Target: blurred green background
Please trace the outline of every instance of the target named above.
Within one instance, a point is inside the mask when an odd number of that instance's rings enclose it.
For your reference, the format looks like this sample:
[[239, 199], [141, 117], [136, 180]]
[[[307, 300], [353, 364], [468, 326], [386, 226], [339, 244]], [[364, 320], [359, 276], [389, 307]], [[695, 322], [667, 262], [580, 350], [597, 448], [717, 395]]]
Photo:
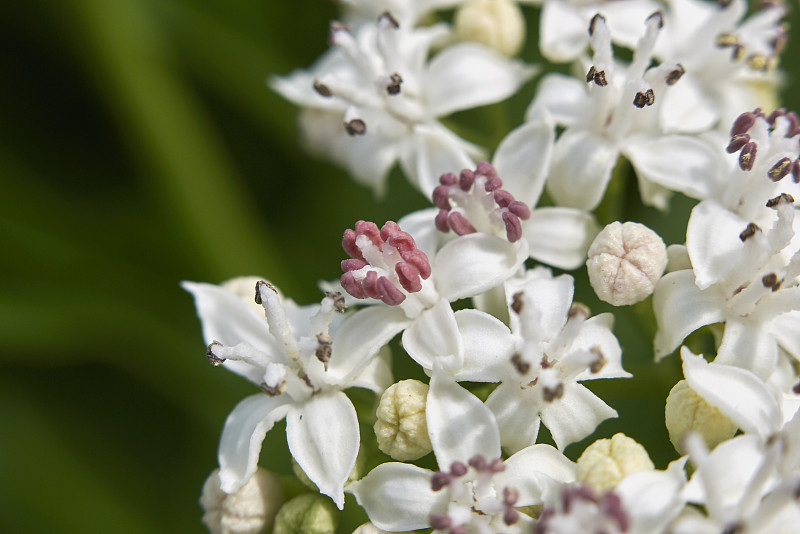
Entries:
[[[308, 157], [297, 144], [294, 107], [266, 88], [265, 77], [308, 66], [325, 49], [327, 22], [336, 16], [336, 6], [327, 0], [60, 0], [0, 4], [3, 119], [0, 128], [2, 287], [0, 294], [0, 410], [0, 531], [10, 533], [204, 533], [197, 501], [203, 480], [215, 466], [217, 439], [226, 415], [239, 399], [253, 392], [248, 382], [205, 363], [204, 347], [191, 298], [177, 287], [182, 279], [216, 282], [247, 273], [267, 277], [300, 303], [317, 301], [316, 280], [335, 278], [339, 272], [341, 232], [360, 217], [382, 223], [429, 204], [393, 173], [387, 198], [378, 201], [332, 166]], [[659, 467], [675, 457], [663, 429], [663, 399], [678, 375], [677, 357], [656, 366], [651, 363], [647, 303], [619, 314], [616, 330], [623, 344], [625, 364], [638, 378], [596, 387], [624, 418], [602, 424], [597, 436], [623, 430], [649, 446]], [[499, 115], [506, 118], [484, 134], [494, 143], [520, 119], [535, 90], [531, 83], [505, 105], [476, 111], [465, 119], [468, 127]], [[691, 202], [678, 199], [670, 218], [632, 205], [621, 207], [624, 218], [649, 223], [671, 242], [680, 241]], [[794, 39], [784, 57], [786, 107], [800, 109], [796, 72], [800, 72], [800, 48]], [[261, 465], [289, 474], [281, 426], [267, 437]], [[578, 293], [597, 312], [604, 311], [582, 281]], [[530, 41], [523, 57], [536, 59], [536, 43]], [[583, 447], [579, 444], [567, 450], [574, 459]], [[525, 8], [535, 26], [535, 9]]]

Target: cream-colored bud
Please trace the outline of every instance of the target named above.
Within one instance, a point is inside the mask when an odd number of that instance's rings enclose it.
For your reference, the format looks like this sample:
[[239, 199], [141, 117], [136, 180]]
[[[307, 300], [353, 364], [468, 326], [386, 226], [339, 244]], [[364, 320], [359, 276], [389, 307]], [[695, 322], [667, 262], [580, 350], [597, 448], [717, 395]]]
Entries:
[[460, 40], [478, 42], [484, 44], [509, 57], [515, 56], [520, 50], [525, 40], [525, 20], [522, 11], [516, 2], [509, 0], [471, 0], [461, 6], [455, 14], [454, 23], [456, 34]]
[[419, 381], [410, 379], [398, 382], [389, 387], [382, 395], [377, 412], [377, 419], [374, 428], [380, 450], [399, 461], [409, 461], [417, 459], [432, 451], [432, 446], [428, 434], [425, 410], [429, 386]]
[[258, 281], [267, 280], [263, 277], [251, 276], [241, 276], [224, 281], [220, 285], [237, 296], [248, 305], [248, 307], [260, 317], [264, 317], [265, 312], [263, 307], [255, 302], [255, 288]]
[[647, 452], [643, 446], [631, 438], [622, 433], [618, 433], [609, 439], [600, 439], [587, 447], [576, 463], [576, 480], [586, 484], [598, 491], [602, 491], [616, 487], [627, 475], [642, 471], [653, 470], [655, 467]]
[[666, 401], [665, 414], [665, 421], [670, 439], [678, 452], [685, 453], [682, 447], [683, 439], [688, 432], [693, 431], [701, 435], [710, 450], [718, 444], [733, 437], [738, 427], [717, 408], [710, 404], [691, 388], [686, 380], [681, 380], [671, 390]]
[[329, 498], [319, 494], [308, 493], [297, 496], [286, 503], [277, 514], [273, 534], [334, 534], [338, 525], [338, 512], [334, 504]]
[[598, 297], [602, 300], [616, 306], [629, 305], [645, 299], [652, 293], [667, 264], [667, 254], [664, 242], [656, 233], [642, 224], [631, 222], [622, 223], [616, 221], [606, 226], [597, 236], [589, 248], [587, 266], [590, 282]]
[[[361, 525], [354, 530], [352, 534], [389, 534], [389, 532], [375, 527], [372, 523], [368, 522]], [[401, 532], [396, 532], [393, 534], [413, 534], [407, 531]]]
[[259, 468], [247, 483], [234, 493], [226, 494], [220, 489], [219, 470], [214, 470], [204, 483], [200, 503], [204, 511], [202, 520], [212, 534], [256, 534], [268, 531], [271, 527], [277, 513], [283, 502], [282, 486], [277, 475]]

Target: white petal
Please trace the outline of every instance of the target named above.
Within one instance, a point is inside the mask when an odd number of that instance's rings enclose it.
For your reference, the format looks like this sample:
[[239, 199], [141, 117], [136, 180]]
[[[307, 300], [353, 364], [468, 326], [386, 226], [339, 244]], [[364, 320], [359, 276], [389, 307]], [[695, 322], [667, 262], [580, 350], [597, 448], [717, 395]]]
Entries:
[[736, 320], [730, 319], [726, 322], [722, 341], [715, 359], [716, 363], [734, 366], [748, 370], [763, 380], [767, 379], [775, 369], [778, 359], [778, 347], [775, 339], [770, 333], [766, 325], [746, 320]]
[[622, 151], [634, 166], [638, 175], [674, 191], [679, 191], [693, 198], [700, 199], [709, 198], [716, 192], [718, 177], [726, 163], [719, 157], [719, 149], [701, 138], [682, 135], [668, 135], [655, 137], [635, 137], [627, 140]]
[[539, 83], [536, 95], [526, 112], [526, 121], [531, 121], [541, 114], [541, 109], [546, 110], [547, 115], [556, 123], [562, 126], [568, 127], [580, 122], [589, 116], [591, 101], [588, 95], [585, 84], [576, 78], [556, 73], [545, 75]]
[[549, 168], [552, 150], [555, 140], [555, 129], [551, 121], [539, 120], [535, 122], [528, 122], [513, 130], [502, 140], [495, 153], [493, 163], [503, 182], [503, 187], [515, 196], [516, 200], [520, 201], [529, 206], [537, 205]]
[[356, 374], [360, 372], [362, 368], [377, 351], [389, 342], [395, 335], [403, 330], [410, 322], [402, 311], [395, 307], [374, 306], [365, 308], [347, 317], [334, 333], [331, 358], [328, 364], [328, 371], [331, 381], [344, 385]]
[[757, 433], [763, 440], [779, 429], [782, 421], [780, 406], [765, 384], [754, 374], [744, 369], [718, 363], [708, 363], [702, 356], [694, 355], [688, 348], [684, 347], [681, 351], [684, 375], [691, 388], [712, 405], [716, 407], [744, 431]]
[[[509, 280], [506, 284], [507, 303], [510, 311], [516, 292], [523, 291], [527, 296], [520, 314], [511, 312], [511, 327], [514, 332], [522, 335], [526, 335], [523, 325], [526, 319], [536, 323], [532, 326], [539, 330], [534, 334], [541, 338], [534, 341], [549, 341], [555, 339], [566, 323], [574, 292], [574, 280], [572, 276], [564, 274], [554, 278], [547, 269], [537, 269], [528, 272], [525, 278], [516, 277]], [[532, 310], [525, 310], [529, 305]]]
[[669, 273], [660, 279], [656, 286], [653, 297], [653, 305], [658, 326], [654, 341], [655, 357], [659, 359], [673, 352], [690, 333], [702, 326], [719, 322], [723, 320], [721, 300], [709, 291], [701, 292], [694, 283], [694, 273], [690, 270], [683, 270]]
[[682, 469], [674, 469], [664, 471], [655, 470], [639, 472], [626, 476], [613, 491], [621, 498], [625, 509], [629, 512], [631, 523], [631, 532], [642, 534], [662, 532], [668, 523], [683, 509], [685, 502], [680, 493], [685, 481]]
[[384, 347], [372, 358], [368, 362], [358, 374], [352, 378], [348, 385], [352, 387], [359, 387], [371, 390], [377, 394], [382, 394], [393, 382], [391, 366], [391, 352], [388, 346]]
[[690, 71], [681, 76], [680, 83], [675, 84], [659, 95], [661, 102], [660, 119], [665, 131], [676, 131], [692, 133], [700, 133], [709, 131], [720, 118], [717, 112], [719, 105], [711, 96], [705, 93], [696, 76]]
[[513, 244], [501, 238], [487, 234], [475, 233], [462, 236], [445, 245], [434, 258], [433, 266], [436, 288], [441, 296], [450, 301], [475, 295], [498, 285], [515, 273], [528, 256], [528, 245], [520, 241]]
[[796, 359], [800, 360], [800, 321], [800, 312], [790, 312], [774, 318], [770, 321], [769, 327], [773, 335], [783, 349]]
[[465, 463], [476, 454], [483, 455], [487, 460], [500, 457], [500, 435], [492, 412], [474, 395], [460, 386], [442, 370], [441, 366], [437, 362], [432, 376], [426, 406], [426, 415], [429, 435], [435, 456], [440, 469], [449, 469], [453, 461]]
[[432, 511], [442, 508], [446, 492], [433, 492], [431, 488], [431, 471], [409, 464], [392, 462], [379, 465], [364, 478], [348, 485], [347, 491], [355, 496], [359, 504], [363, 507], [372, 523], [380, 529], [391, 531], [414, 530], [429, 527], [429, 517]]
[[354, 466], [359, 447], [359, 433], [357, 415], [351, 401], [340, 391], [330, 391], [317, 394], [301, 405], [292, 407], [287, 415], [287, 441], [292, 455], [309, 479], [316, 484], [320, 492], [331, 497], [340, 510], [344, 504], [344, 485]]
[[562, 353], [567, 354], [578, 351], [589, 351], [594, 348], [599, 349], [605, 359], [605, 364], [596, 374], [588, 370], [578, 376], [577, 380], [586, 380], [606, 378], [620, 378], [633, 376], [622, 368], [621, 359], [622, 351], [618, 341], [612, 331], [614, 316], [610, 313], [604, 313], [588, 319], [581, 325], [581, 329], [572, 342]]
[[451, 355], [456, 357], [460, 363], [463, 358], [463, 346], [452, 308], [447, 300], [441, 299], [433, 308], [426, 310], [411, 325], [404, 333], [402, 339], [404, 349], [414, 360], [427, 370], [432, 370], [434, 360], [438, 357]]
[[514, 338], [507, 326], [497, 319], [486, 313], [471, 309], [456, 311], [455, 317], [463, 343], [464, 357], [464, 364], [455, 379], [462, 381], [489, 382], [499, 382], [513, 371], [510, 361], [511, 356], [515, 348]]
[[522, 389], [518, 383], [507, 382], [501, 384], [492, 392], [485, 403], [493, 412], [500, 430], [503, 448], [513, 454], [535, 443], [538, 434], [540, 423], [538, 415], [538, 406], [534, 392], [531, 388]]
[[591, 434], [600, 423], [608, 418], [617, 417], [617, 412], [584, 386], [573, 382], [565, 382], [563, 396], [555, 401], [543, 404], [540, 414], [543, 423], [550, 431], [557, 446], [562, 450], [568, 445], [584, 438]]
[[714, 201], [702, 201], [692, 211], [687, 228], [686, 244], [694, 271], [697, 285], [700, 289], [705, 289], [739, 267], [743, 258], [745, 244], [738, 235], [747, 227], [748, 222]]
[[226, 419], [221, 435], [218, 453], [221, 488], [226, 493], [234, 492], [244, 485], [256, 471], [262, 443], [266, 434], [278, 420], [284, 417], [288, 408], [285, 397], [272, 397], [262, 394], [250, 396], [239, 402]]
[[543, 55], [552, 62], [566, 62], [575, 59], [584, 52], [589, 42], [588, 23], [581, 14], [573, 5], [567, 2], [545, 2], [542, 7], [540, 27], [540, 45]]
[[563, 269], [571, 270], [579, 268], [585, 263], [589, 246], [600, 230], [599, 226], [594, 216], [586, 211], [564, 207], [545, 207], [533, 210], [530, 219], [523, 224], [523, 235], [529, 244], [531, 257], [536, 260]]
[[481, 151], [476, 147], [468, 143], [443, 127], [438, 125], [415, 125], [413, 132], [406, 141], [401, 157], [402, 168], [410, 180], [425, 196], [430, 197], [435, 187], [439, 185], [439, 179], [442, 174], [449, 172], [454, 172], [458, 173], [461, 169], [474, 167], [471, 155], [480, 155]]
[[438, 247], [438, 242], [440, 233], [435, 225], [435, 218], [440, 209], [434, 207], [416, 211], [402, 217], [397, 222], [402, 229], [413, 237], [418, 249], [425, 253], [428, 258], [433, 258]]
[[619, 154], [618, 150], [606, 140], [581, 129], [567, 129], [559, 138], [555, 145], [550, 175], [547, 181], [547, 189], [557, 204], [591, 211], [599, 204], [603, 197]]
[[513, 455], [505, 461], [505, 471], [495, 475], [495, 486], [499, 488], [508, 486], [516, 488], [520, 494], [517, 506], [528, 506], [538, 504], [544, 501], [549, 501], [559, 493], [562, 485], [575, 481], [575, 464], [552, 446], [543, 444], [528, 446]]
[[432, 114], [437, 117], [448, 115], [452, 112], [476, 107], [500, 101], [510, 96], [533, 74], [533, 70], [519, 62], [510, 60], [488, 47], [475, 43], [462, 43], [448, 47], [434, 57], [429, 64], [424, 83], [427, 92], [426, 99]]

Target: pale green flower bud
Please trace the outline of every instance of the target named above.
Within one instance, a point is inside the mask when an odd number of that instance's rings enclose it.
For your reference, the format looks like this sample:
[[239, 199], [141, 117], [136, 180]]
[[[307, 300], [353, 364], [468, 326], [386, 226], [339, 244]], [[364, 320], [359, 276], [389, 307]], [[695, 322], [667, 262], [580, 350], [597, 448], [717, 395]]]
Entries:
[[609, 439], [600, 439], [587, 447], [576, 463], [576, 480], [590, 486], [599, 492], [616, 487], [627, 475], [642, 471], [653, 470], [655, 467], [647, 452], [643, 446], [631, 438], [622, 433], [618, 433]]
[[525, 21], [523, 13], [517, 3], [510, 0], [471, 0], [460, 7], [455, 15], [454, 23], [456, 34], [460, 40], [478, 42], [484, 44], [509, 57], [513, 57], [520, 51], [525, 39]]
[[429, 386], [419, 381], [411, 379], [398, 382], [389, 387], [382, 395], [377, 412], [377, 419], [374, 428], [380, 450], [399, 461], [409, 461], [417, 459], [433, 451], [428, 432], [425, 411]]
[[681, 380], [671, 390], [666, 401], [665, 414], [665, 421], [670, 439], [678, 452], [682, 454], [686, 452], [682, 446], [685, 435], [691, 431], [695, 432], [701, 435], [709, 449], [713, 449], [716, 445], [733, 437], [738, 427], [717, 408], [710, 404], [691, 388], [686, 380]]
[[226, 494], [220, 489], [219, 470], [214, 470], [204, 483], [200, 503], [204, 511], [202, 520], [212, 534], [258, 534], [269, 530], [283, 501], [282, 487], [278, 476], [272, 473], [259, 468], [247, 483], [234, 493]]
[[334, 504], [329, 498], [319, 494], [308, 494], [300, 495], [290, 500], [280, 509], [275, 520], [273, 534], [334, 534], [338, 525], [338, 512]]
[[631, 222], [622, 223], [615, 222], [606, 226], [597, 236], [590, 247], [588, 253], [587, 268], [591, 285], [600, 299], [616, 306], [635, 304], [651, 295], [667, 264], [667, 255], [665, 243], [656, 233], [642, 224]]

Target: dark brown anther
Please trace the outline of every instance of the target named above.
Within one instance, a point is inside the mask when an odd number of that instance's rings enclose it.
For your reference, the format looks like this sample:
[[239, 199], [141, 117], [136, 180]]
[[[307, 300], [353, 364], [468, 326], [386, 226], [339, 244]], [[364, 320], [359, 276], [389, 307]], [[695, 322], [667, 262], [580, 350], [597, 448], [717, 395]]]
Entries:
[[762, 279], [762, 285], [766, 288], [774, 288], [778, 283], [778, 278], [776, 273], [770, 273], [763, 276]]
[[744, 242], [748, 239], [754, 236], [756, 232], [760, 232], [761, 230], [759, 226], [752, 222], [746, 226], [746, 228], [739, 235], [740, 241]]
[[349, 32], [350, 28], [345, 24], [335, 20], [330, 22], [329, 26], [328, 41], [328, 46], [336, 46], [335, 34], [340, 31], [345, 31]]
[[255, 288], [255, 303], [262, 306], [262, 301], [261, 292], [262, 286], [267, 288], [274, 292], [274, 293], [278, 294], [277, 288], [271, 284], [265, 281], [261, 280], [256, 283]]
[[746, 112], [739, 115], [733, 124], [730, 133], [731, 137], [734, 137], [745, 134], [755, 123], [756, 119], [756, 115], [750, 112]]
[[388, 11], [384, 11], [378, 18], [378, 22], [386, 20], [393, 28], [398, 29], [400, 25], [396, 18]]
[[647, 91], [643, 92], [637, 92], [633, 100], [633, 104], [638, 108], [644, 108], [645, 106], [649, 106], [653, 104], [655, 100], [655, 96], [652, 89], [648, 89]]
[[648, 16], [645, 22], [647, 23], [651, 20], [656, 20], [657, 22], [658, 29], [662, 29], [664, 24], [663, 22], [664, 16], [662, 12], [661, 11], [657, 11], [652, 13], [652, 14]]
[[563, 397], [564, 391], [564, 383], [560, 383], [554, 388], [543, 388], [543, 397], [546, 402], [552, 402], [559, 399]]
[[678, 82], [685, 73], [685, 68], [681, 64], [677, 64], [676, 68], [671, 71], [667, 76], [665, 80], [666, 84], [671, 86]]
[[591, 353], [596, 356], [596, 359], [590, 364], [589, 369], [592, 374], [598, 373], [605, 365], [607, 361], [599, 346], [594, 346], [589, 349]]
[[514, 293], [512, 299], [511, 308], [516, 314], [520, 314], [523, 308], [524, 303], [523, 299], [524, 293], [521, 291], [517, 291], [519, 292]]
[[800, 183], [800, 159], [793, 161], [791, 168], [792, 179], [794, 183]]
[[743, 133], [745, 134], [738, 134], [733, 136], [730, 141], [726, 149], [727, 152], [732, 154], [742, 149], [744, 145], [750, 142], [750, 138], [749, 134]]
[[794, 385], [792, 389], [793, 393], [800, 395], [800, 382], [798, 382], [798, 383]]
[[605, 17], [599, 13], [596, 13], [591, 19], [588, 31], [590, 36], [594, 34], [596, 24], [600, 21], [606, 22], [605, 21]]
[[333, 300], [333, 306], [335, 311], [340, 313], [346, 311], [346, 305], [345, 300], [343, 296], [340, 292], [336, 291], [330, 291], [325, 294], [326, 298], [329, 298]]
[[794, 204], [794, 200], [793, 196], [787, 193], [783, 193], [773, 198], [768, 200], [766, 204], [766, 207], [775, 209], [778, 206], [782, 204]]
[[716, 39], [716, 45], [719, 47], [729, 47], [737, 45], [739, 41], [736, 35], [731, 33], [726, 32], [718, 35]]
[[551, 364], [546, 354], [542, 357], [542, 358], [540, 362], [540, 366], [542, 369], [546, 369], [551, 367]]
[[360, 119], [353, 119], [345, 124], [345, 129], [350, 136], [363, 135], [366, 133], [366, 125], [364, 121]]
[[529, 372], [531, 365], [523, 359], [519, 353], [514, 353], [511, 358], [511, 362], [517, 372], [521, 375], [525, 375]]
[[775, 182], [779, 181], [783, 178], [790, 172], [791, 168], [792, 161], [789, 157], [784, 157], [772, 166], [768, 172], [768, 176], [771, 180]]
[[331, 97], [332, 93], [329, 87], [317, 80], [313, 85], [314, 90], [320, 95], [324, 97]]
[[586, 82], [588, 83], [593, 81], [596, 73], [596, 69], [594, 65], [592, 65], [589, 70], [586, 76]]
[[286, 385], [285, 381], [281, 381], [280, 383], [275, 386], [270, 386], [263, 382], [259, 385], [260, 389], [266, 393], [267, 395], [272, 397], [277, 396], [283, 393]]
[[212, 365], [217, 366], [221, 365], [225, 360], [225, 358], [220, 358], [214, 354], [213, 349], [216, 346], [222, 346], [218, 341], [213, 341], [207, 346], [206, 356], [208, 360]]
[[740, 153], [739, 160], [739, 165], [742, 170], [747, 171], [751, 171], [755, 162], [757, 151], [757, 145], [754, 141], [750, 141], [743, 146]]
[[393, 73], [390, 77], [390, 82], [387, 86], [387, 90], [388, 94], [392, 95], [396, 95], [400, 93], [401, 89], [401, 85], [403, 81], [401, 77], [398, 73]]
[[740, 44], [736, 44], [731, 47], [732, 51], [731, 56], [731, 60], [736, 61], [741, 60], [745, 53], [745, 47]]
[[577, 318], [586, 319], [590, 315], [590, 311], [589, 307], [582, 303], [578, 302], [573, 302], [568, 311], [567, 316], [568, 319], [573, 319]]
[[779, 117], [786, 115], [786, 110], [783, 108], [779, 108], [770, 113], [770, 114], [767, 119], [770, 126], [774, 126], [777, 119]]
[[327, 333], [322, 332], [316, 336], [318, 346], [315, 352], [315, 357], [324, 364], [326, 364], [330, 361], [332, 353], [332, 337]]
[[603, 87], [609, 85], [607, 80], [605, 70], [595, 71], [594, 77], [594, 81], [597, 86]]

